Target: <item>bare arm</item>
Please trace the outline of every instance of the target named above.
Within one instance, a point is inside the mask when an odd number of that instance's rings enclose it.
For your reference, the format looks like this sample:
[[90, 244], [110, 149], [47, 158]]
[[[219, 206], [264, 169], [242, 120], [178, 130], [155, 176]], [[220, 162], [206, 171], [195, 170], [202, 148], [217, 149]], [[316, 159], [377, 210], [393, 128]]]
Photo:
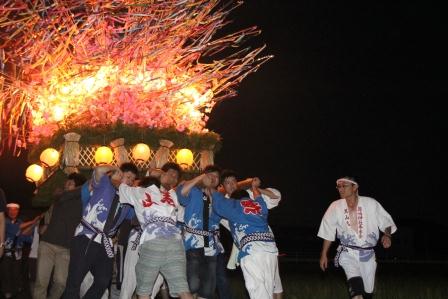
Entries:
[[387, 227], [385, 230], [383, 235], [381, 239], [381, 244], [382, 242], [383, 247], [387, 249], [387, 248], [391, 247], [392, 240], [391, 227]]
[[321, 253], [320, 262], [320, 268], [324, 271], [327, 269], [328, 265], [328, 251], [332, 242], [333, 241], [326, 240], [324, 239]]
[[25, 231], [26, 230], [30, 227], [35, 224], [35, 221], [33, 220], [25, 222], [24, 222], [20, 224], [20, 228], [21, 232]]
[[149, 168], [147, 171], [147, 176], [157, 177], [159, 180], [163, 172], [161, 169], [157, 168]]
[[119, 170], [120, 169], [116, 166], [112, 165], [103, 165], [95, 167], [94, 172], [94, 176], [93, 178], [97, 184], [101, 178], [101, 177], [109, 172], [114, 172]]
[[259, 178], [258, 177], [254, 177], [256, 178], [251, 179], [251, 188], [253, 192], [254, 196], [254, 198], [261, 195], [262, 194], [267, 196], [272, 199], [278, 199], [281, 197], [270, 190], [268, 189], [266, 189], [260, 188], [261, 182]]
[[25, 229], [21, 231], [22, 236], [23, 235], [27, 235], [28, 236], [32, 234], [34, 229], [34, 226], [32, 225], [30, 226], [29, 226]]
[[202, 174], [188, 181], [186, 181], [182, 187], [181, 192], [182, 196], [188, 196], [189, 193], [192, 188], [202, 181], [205, 176], [205, 174]]
[[237, 185], [238, 189], [247, 189], [251, 188], [253, 180], [255, 179], [253, 178], [248, 178], [244, 180], [238, 182]]
[[22, 232], [26, 231], [26, 230], [34, 225], [40, 221], [44, 215], [45, 214], [41, 214], [37, 216], [32, 220], [25, 222], [24, 222], [20, 224], [20, 229]]
[[272, 199], [277, 199], [281, 197], [275, 194], [275, 193], [268, 189], [266, 189], [258, 188], [258, 191], [262, 194], [267, 196]]

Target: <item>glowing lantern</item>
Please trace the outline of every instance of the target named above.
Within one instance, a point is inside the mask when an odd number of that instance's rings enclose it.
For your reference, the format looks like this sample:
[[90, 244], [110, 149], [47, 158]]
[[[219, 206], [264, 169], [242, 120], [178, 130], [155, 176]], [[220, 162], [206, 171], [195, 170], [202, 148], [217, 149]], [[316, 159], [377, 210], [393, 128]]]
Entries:
[[133, 158], [138, 161], [147, 161], [150, 157], [150, 150], [149, 146], [143, 143], [138, 143], [140, 144], [135, 145], [132, 151]]
[[42, 177], [44, 172], [43, 168], [39, 165], [35, 164], [31, 164], [26, 170], [26, 179], [31, 182], [38, 182]]
[[54, 166], [59, 160], [59, 153], [56, 149], [52, 148], [47, 148], [42, 152], [40, 156], [40, 160], [45, 166], [50, 167]]
[[112, 162], [113, 160], [113, 154], [112, 150], [108, 147], [104, 146], [101, 146], [96, 150], [94, 158], [96, 163], [99, 164], [108, 164]]
[[179, 150], [176, 156], [176, 160], [179, 165], [185, 168], [191, 166], [193, 163], [193, 153], [188, 149], [183, 149]]

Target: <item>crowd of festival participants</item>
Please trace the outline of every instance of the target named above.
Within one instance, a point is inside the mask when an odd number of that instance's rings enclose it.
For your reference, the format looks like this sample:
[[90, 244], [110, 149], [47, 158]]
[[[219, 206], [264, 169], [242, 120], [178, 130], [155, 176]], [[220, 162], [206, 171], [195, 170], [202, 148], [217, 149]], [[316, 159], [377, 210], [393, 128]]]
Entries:
[[[258, 177], [238, 181], [236, 172], [223, 170], [214, 165], [207, 166], [201, 174], [189, 180], [182, 180], [182, 170], [176, 163], [168, 162], [160, 169], [149, 169], [141, 179], [137, 167], [131, 163], [124, 163], [120, 167], [105, 165], [96, 167], [88, 180], [80, 173], [69, 174], [62, 189], [55, 191], [55, 198], [49, 210], [27, 222], [22, 222], [18, 217], [20, 206], [14, 202], [6, 205], [6, 234], [0, 234], [0, 257], [1, 293], [6, 298], [13, 298], [28, 287], [33, 299], [58, 298], [113, 298], [111, 292], [112, 278], [115, 271], [115, 287], [119, 292], [119, 299], [140, 298], [211, 298], [228, 299], [237, 297], [232, 295], [225, 269], [241, 268], [247, 293], [251, 299], [280, 299], [283, 293], [278, 264], [278, 251], [273, 233], [268, 223], [268, 210], [277, 206], [281, 198], [280, 192], [273, 188], [262, 188]], [[391, 234], [397, 230], [393, 220], [376, 200], [358, 195], [358, 184], [353, 178], [345, 177], [336, 181], [341, 199], [332, 203], [323, 217], [318, 236], [324, 239], [320, 263], [323, 272], [328, 266], [328, 250], [336, 235], [340, 240], [335, 262], [341, 265], [347, 277], [350, 298], [372, 298], [376, 266], [373, 248], [379, 240], [382, 231], [381, 243], [387, 249], [391, 244]], [[220, 239], [220, 225], [231, 232], [234, 247], [224, 249]], [[21, 258], [24, 248], [28, 248], [26, 266]], [[2, 199], [0, 198], [0, 218], [3, 216]], [[20, 283], [31, 280], [31, 287]], [[34, 273], [29, 280], [22, 277]]]
[[[172, 297], [189, 298], [233, 298], [226, 274], [226, 267], [233, 269], [237, 266], [241, 267], [248, 295], [252, 298], [281, 298], [283, 292], [279, 274], [276, 243], [272, 231], [267, 222], [268, 210], [278, 205], [281, 195], [275, 188], [261, 188], [261, 182], [257, 177], [237, 182], [237, 174], [230, 170], [223, 170], [213, 165], [207, 166], [201, 174], [189, 180], [182, 180], [182, 169], [177, 163], [168, 162], [160, 169], [149, 169], [144, 177], [138, 177], [139, 171], [133, 163], [125, 163], [120, 166], [102, 165], [95, 168], [89, 180], [79, 173], [73, 173], [68, 176], [62, 189], [55, 190], [55, 197], [48, 211], [27, 222], [22, 222], [18, 217], [20, 206], [15, 203], [6, 204], [6, 233], [2, 240], [1, 279], [0, 285], [2, 294], [5, 298], [12, 298], [29, 287], [33, 298], [111, 298], [110, 290], [114, 271], [114, 283], [119, 291], [119, 298], [168, 298]], [[21, 255], [31, 246], [31, 252], [27, 254], [27, 265], [34, 258], [35, 270], [30, 287], [22, 284], [25, 275]], [[234, 244], [226, 253], [220, 239], [220, 225], [230, 231]]]

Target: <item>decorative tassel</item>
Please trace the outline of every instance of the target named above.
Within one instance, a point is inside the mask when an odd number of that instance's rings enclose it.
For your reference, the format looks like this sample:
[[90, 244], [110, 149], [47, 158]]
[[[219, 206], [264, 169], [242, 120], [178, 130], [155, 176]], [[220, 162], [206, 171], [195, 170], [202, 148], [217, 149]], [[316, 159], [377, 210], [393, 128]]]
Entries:
[[206, 167], [214, 164], [214, 154], [212, 150], [202, 150], [200, 153], [200, 169], [202, 170]]
[[64, 171], [67, 175], [74, 172], [78, 172], [79, 158], [80, 153], [79, 146], [79, 142], [81, 135], [71, 132], [64, 135], [65, 142], [62, 161], [65, 166]]
[[117, 162], [118, 166], [122, 165], [122, 164], [130, 161], [128, 153], [125, 147], [124, 146], [124, 138], [119, 138], [110, 142], [110, 144], [114, 151], [114, 155], [115, 159]]
[[150, 168], [160, 168], [167, 162], [168, 162], [170, 152], [170, 148], [175, 144], [169, 140], [161, 139], [159, 142], [161, 146], [159, 148], [155, 154], [154, 158], [150, 163]]

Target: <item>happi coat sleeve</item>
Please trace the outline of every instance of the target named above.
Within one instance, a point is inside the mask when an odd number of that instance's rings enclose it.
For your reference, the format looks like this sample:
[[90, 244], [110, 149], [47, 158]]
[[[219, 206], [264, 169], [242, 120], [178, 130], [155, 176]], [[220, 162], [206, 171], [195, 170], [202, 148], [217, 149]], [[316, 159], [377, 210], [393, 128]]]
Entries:
[[390, 214], [384, 209], [380, 203], [376, 201], [375, 212], [376, 217], [378, 224], [379, 229], [383, 232], [384, 232], [387, 227], [391, 227], [391, 231], [392, 235], [397, 229], [397, 227], [395, 224]]
[[338, 201], [335, 201], [329, 206], [324, 215], [321, 221], [321, 222], [317, 236], [323, 239], [334, 242], [337, 230], [338, 208], [337, 210]]
[[[274, 193], [278, 198], [275, 199], [268, 196], [264, 194], [261, 194], [262, 199], [264, 200], [266, 204], [268, 209], [276, 208], [281, 200], [281, 195], [280, 191], [274, 188], [265, 188], [268, 190]], [[251, 199], [254, 199], [253, 191], [249, 189], [246, 191], [248, 192]]]

